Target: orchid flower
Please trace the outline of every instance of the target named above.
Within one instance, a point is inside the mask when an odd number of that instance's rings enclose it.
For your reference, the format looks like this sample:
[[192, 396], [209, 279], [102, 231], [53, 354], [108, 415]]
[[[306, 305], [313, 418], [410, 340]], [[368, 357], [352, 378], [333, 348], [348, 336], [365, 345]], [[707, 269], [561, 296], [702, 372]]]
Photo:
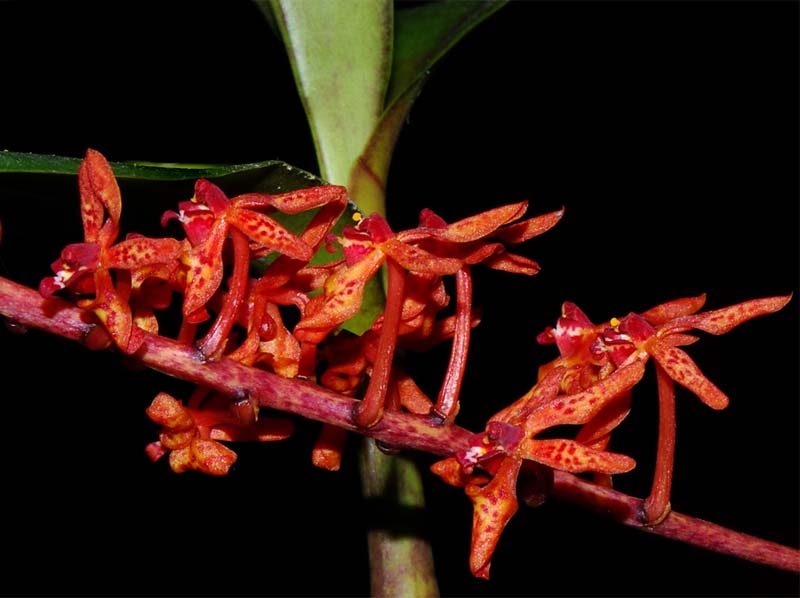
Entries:
[[[643, 374], [643, 364], [635, 363], [619, 369], [619, 374], [600, 382], [586, 390], [570, 395], [559, 395], [559, 389], [567, 368], [559, 366], [551, 370], [523, 397], [491, 418], [484, 432], [473, 435], [467, 448], [433, 465], [431, 470], [452, 485], [463, 487], [473, 503], [473, 530], [470, 565], [473, 574], [488, 579], [492, 555], [503, 530], [517, 510], [516, 485], [523, 461], [530, 461], [571, 473], [596, 472], [607, 474], [627, 472], [635, 466], [635, 462], [627, 456], [595, 449], [571, 439], [538, 439], [537, 434], [553, 426], [585, 423], [602, 410], [622, 388], [637, 381]], [[486, 473], [474, 471], [479, 467]]]
[[[175, 261], [181, 252], [181, 242], [171, 238], [154, 239], [136, 235], [114, 245], [119, 232], [121, 209], [121, 195], [111, 167], [100, 152], [89, 149], [79, 168], [78, 174], [84, 235], [84, 242], [69, 245], [62, 250], [61, 257], [51, 265], [55, 276], [42, 279], [38, 290], [46, 298], [66, 288], [78, 294], [93, 294], [95, 298], [82, 300], [79, 305], [94, 312], [103, 324], [119, 348], [127, 353], [134, 353], [139, 347], [143, 338], [141, 331], [134, 323], [134, 318], [128, 301], [130, 282], [121, 280], [140, 269], [169, 264]], [[118, 275], [116, 284], [111, 272]]]
[[[631, 313], [621, 319], [613, 318], [606, 324], [595, 325], [573, 304], [564, 304], [562, 317], [555, 328], [549, 328], [537, 338], [541, 343], [555, 342], [561, 353], [560, 357], [540, 370], [540, 374], [554, 367], [570, 367], [569, 389], [584, 388], [594, 380], [613, 378], [617, 369], [635, 362], [645, 363], [651, 357], [655, 360], [659, 397], [659, 437], [653, 486], [644, 506], [643, 516], [646, 522], [654, 525], [668, 514], [675, 440], [675, 382], [691, 391], [707, 405], [718, 410], [728, 406], [729, 398], [705, 376], [691, 358], [679, 346], [691, 344], [699, 339], [684, 332], [694, 329], [717, 335], [727, 332], [747, 320], [779, 310], [789, 301], [790, 296], [774, 297], [748, 301], [717, 310], [697, 313], [705, 304], [705, 294], [696, 297], [682, 298], [659, 305], [641, 314]], [[629, 387], [623, 388], [616, 402], [612, 400], [607, 411], [588, 423], [577, 439], [586, 442], [607, 442], [611, 432], [624, 418], [629, 408]]]
[[[374, 214], [359, 221], [356, 227], [347, 227], [338, 241], [342, 246], [346, 261], [325, 283], [324, 292], [310, 301], [305, 315], [295, 329], [295, 335], [301, 338], [320, 340], [360, 309], [365, 284], [384, 263], [388, 267], [387, 299], [380, 344], [369, 385], [355, 416], [358, 424], [367, 427], [380, 420], [387, 393], [392, 362], [403, 311], [407, 273], [435, 277], [456, 274], [458, 310], [451, 360], [442, 390], [433, 410], [444, 421], [451, 421], [458, 409], [457, 400], [466, 357], [471, 321], [471, 279], [468, 265], [482, 262], [497, 269], [531, 275], [538, 272], [539, 266], [532, 260], [506, 252], [504, 243], [520, 243], [552, 227], [563, 216], [563, 210], [514, 224], [527, 210], [527, 201], [490, 210], [449, 225], [428, 209], [422, 212], [419, 227], [395, 234], [380, 215]], [[485, 241], [496, 236], [500, 241]]]
[[302, 239], [294, 235], [272, 218], [255, 210], [262, 209], [276, 209], [292, 215], [331, 202], [332, 197], [341, 195], [343, 188], [324, 186], [276, 195], [252, 193], [229, 199], [219, 187], [207, 180], [201, 179], [196, 182], [194, 195], [191, 201], [181, 203], [179, 212], [168, 211], [162, 217], [162, 226], [174, 218], [182, 224], [191, 245], [191, 250], [183, 254], [181, 258], [186, 268], [186, 286], [184, 294], [183, 315], [193, 323], [201, 319], [204, 308], [221, 285], [224, 272], [223, 251], [226, 239], [230, 236], [233, 246], [233, 270], [226, 299], [212, 327], [197, 346], [206, 357], [218, 357], [225, 348], [224, 342], [245, 299], [248, 283], [250, 258], [275, 251], [302, 263], [309, 262], [314, 250]]

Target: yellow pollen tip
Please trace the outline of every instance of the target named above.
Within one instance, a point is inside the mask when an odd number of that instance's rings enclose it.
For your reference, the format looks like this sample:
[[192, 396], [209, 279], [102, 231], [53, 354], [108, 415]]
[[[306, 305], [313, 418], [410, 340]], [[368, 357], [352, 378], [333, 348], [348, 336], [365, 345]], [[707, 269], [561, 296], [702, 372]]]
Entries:
[[360, 222], [361, 221], [363, 217], [361, 213], [359, 212], [354, 212], [352, 216], [352, 220], [356, 222]]
[[609, 321], [610, 326], [614, 328], [615, 328], [620, 325], [620, 320], [614, 317]]

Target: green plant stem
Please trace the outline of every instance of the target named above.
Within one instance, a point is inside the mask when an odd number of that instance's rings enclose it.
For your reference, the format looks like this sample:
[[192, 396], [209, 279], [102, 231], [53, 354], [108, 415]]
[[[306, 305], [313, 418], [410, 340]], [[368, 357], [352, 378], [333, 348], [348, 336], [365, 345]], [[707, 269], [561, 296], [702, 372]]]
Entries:
[[[136, 356], [143, 364], [157, 371], [216, 390], [234, 397], [252, 396], [262, 406], [289, 412], [369, 436], [398, 449], [417, 450], [447, 457], [467, 447], [472, 432], [455, 425], [441, 426], [428, 417], [398, 412], [386, 412], [379, 424], [365, 430], [354, 424], [352, 414], [356, 401], [307, 382], [285, 378], [223, 358], [217, 361], [205, 361], [197, 349], [160, 336], [145, 334], [145, 341]], [[644, 523], [642, 500], [556, 470], [551, 496], [611, 518], [619, 523], [709, 550], [788, 571], [800, 573], [800, 550], [785, 546], [672, 511], [661, 523], [649, 526]], [[0, 277], [0, 314], [19, 326], [41, 330], [96, 348], [109, 347], [110, 339], [91, 314], [63, 300], [42, 298], [37, 291]]]
[[392, 598], [402, 596], [429, 598], [439, 595], [433, 560], [432, 549], [426, 539], [423, 514], [424, 500], [421, 475], [414, 461], [403, 455], [388, 455], [381, 451], [374, 439], [364, 438], [360, 453], [360, 465], [362, 485], [371, 527], [368, 533], [368, 548], [371, 567], [371, 597], [376, 598]]

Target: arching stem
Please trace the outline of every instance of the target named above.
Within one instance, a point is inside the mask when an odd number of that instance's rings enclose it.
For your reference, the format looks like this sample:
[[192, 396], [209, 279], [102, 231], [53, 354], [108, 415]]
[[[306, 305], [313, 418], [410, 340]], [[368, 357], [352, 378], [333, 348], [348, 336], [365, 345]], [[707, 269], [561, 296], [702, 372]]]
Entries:
[[650, 495], [643, 501], [643, 516], [645, 524], [654, 525], [660, 523], [670, 511], [670, 499], [674, 460], [676, 433], [675, 410], [675, 388], [674, 383], [661, 366], [656, 364], [657, 383], [659, 400], [659, 421], [658, 444], [654, 477]]
[[394, 355], [404, 299], [405, 278], [406, 274], [403, 268], [392, 260], [386, 260], [388, 274], [387, 295], [383, 321], [371, 377], [363, 400], [357, 404], [354, 415], [356, 424], [362, 427], [370, 427], [376, 424], [382, 417], [384, 404], [390, 380]]
[[451, 424], [457, 415], [459, 408], [458, 400], [466, 366], [471, 330], [472, 280], [469, 266], [465, 266], [456, 273], [456, 321], [449, 363], [445, 377], [436, 402], [432, 411], [446, 424]]
[[246, 294], [249, 271], [249, 244], [246, 236], [238, 230], [232, 227], [230, 231], [234, 252], [234, 266], [229, 285], [229, 290], [219, 314], [207, 334], [198, 344], [199, 351], [207, 358], [216, 359], [220, 357], [224, 347], [224, 340], [228, 337], [242, 303]]

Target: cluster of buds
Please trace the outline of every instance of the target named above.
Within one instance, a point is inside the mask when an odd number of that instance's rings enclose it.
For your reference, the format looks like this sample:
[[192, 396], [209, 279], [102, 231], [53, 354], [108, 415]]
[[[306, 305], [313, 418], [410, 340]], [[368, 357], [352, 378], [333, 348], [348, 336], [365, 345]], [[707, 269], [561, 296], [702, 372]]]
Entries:
[[[119, 242], [122, 197], [111, 167], [101, 154], [89, 149], [78, 172], [84, 240], [66, 247], [38, 289], [43, 296], [67, 295], [95, 316], [106, 332], [93, 348], [104, 348], [111, 342], [123, 353], [135, 356], [147, 334], [159, 334], [159, 314], [181, 296], [181, 320], [175, 340], [194, 347], [204, 361], [228, 359], [288, 378], [301, 378], [358, 400], [352, 414], [352, 428], [368, 431], [391, 410], [423, 415], [437, 426], [452, 426], [458, 414], [471, 331], [480, 319], [472, 298], [472, 266], [480, 265], [529, 277], [540, 271], [536, 262], [507, 250], [552, 228], [562, 217], [563, 209], [523, 220], [528, 202], [505, 205], [450, 224], [428, 209], [421, 212], [418, 227], [395, 233], [381, 215], [356, 216], [339, 235], [331, 233], [348, 205], [346, 188], [324, 185], [279, 194], [249, 193], [230, 198], [210, 180], [197, 180], [193, 197], [162, 216], [162, 227], [178, 221], [183, 238], [151, 238], [132, 233]], [[492, 417], [483, 432], [471, 436], [469, 446], [434, 464], [432, 470], [452, 485], [463, 487], [474, 506], [471, 570], [477, 576], [488, 577], [492, 553], [506, 524], [517, 510], [517, 483], [522, 471], [533, 469], [544, 482], [554, 470], [593, 474], [597, 483], [610, 485], [610, 476], [632, 470], [634, 459], [608, 450], [611, 433], [629, 414], [633, 386], [642, 379], [650, 356], [655, 361], [660, 407], [659, 444], [652, 492], [644, 504], [642, 520], [654, 525], [668, 513], [674, 449], [675, 381], [716, 410], [729, 402], [680, 347], [696, 341], [690, 329], [720, 335], [748, 319], [781, 309], [790, 297], [760, 299], [702, 313], [705, 296], [674, 301], [595, 326], [577, 306], [565, 302], [559, 323], [538, 336], [539, 343], [555, 343], [561, 355], [539, 370], [538, 381], [527, 394]], [[226, 474], [237, 458], [226, 442], [281, 440], [293, 432], [289, 420], [264, 417], [253, 400], [223, 396], [201, 386], [184, 402], [160, 392], [146, 413], [161, 428], [159, 438], [145, 448], [153, 461], [166, 457], [173, 471], [195, 470], [214, 475]], [[396, 359], [397, 350], [424, 351], [445, 341], [451, 345], [449, 362], [437, 397], [429, 399]], [[362, 335], [350, 334], [341, 326], [361, 311], [367, 285], [382, 269], [386, 271], [385, 308]], [[326, 424], [311, 455], [315, 466], [338, 470], [347, 432]], [[275, 215], [309, 212], [308, 225], [297, 235], [287, 230]], [[543, 431], [566, 424], [579, 426], [571, 438], [540, 437]], [[311, 260], [318, 252], [341, 250], [340, 257], [321, 264]], [[252, 262], [269, 256], [268, 265], [255, 276]], [[454, 311], [442, 314], [451, 301], [451, 285], [455, 296]]]

